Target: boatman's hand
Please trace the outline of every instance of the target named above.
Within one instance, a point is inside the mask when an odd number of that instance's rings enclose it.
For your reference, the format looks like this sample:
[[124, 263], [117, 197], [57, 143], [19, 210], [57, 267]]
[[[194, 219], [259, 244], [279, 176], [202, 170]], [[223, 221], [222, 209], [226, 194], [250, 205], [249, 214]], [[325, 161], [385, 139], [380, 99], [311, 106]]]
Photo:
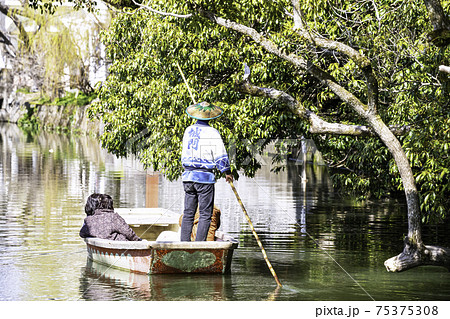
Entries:
[[226, 174], [226, 180], [228, 183], [233, 182], [233, 176], [230, 174]]

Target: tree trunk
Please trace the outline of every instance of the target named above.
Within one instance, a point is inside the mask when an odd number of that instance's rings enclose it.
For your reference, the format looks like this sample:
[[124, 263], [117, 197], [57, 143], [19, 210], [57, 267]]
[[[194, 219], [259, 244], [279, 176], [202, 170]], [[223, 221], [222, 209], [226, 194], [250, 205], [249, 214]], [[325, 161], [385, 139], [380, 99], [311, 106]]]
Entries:
[[442, 47], [446, 46], [450, 44], [450, 20], [446, 15], [441, 4], [440, 0], [424, 0], [425, 5], [428, 11], [430, 22], [434, 30], [428, 34], [428, 40], [434, 44], [435, 46]]
[[443, 8], [440, 0], [424, 0], [425, 5], [428, 11], [430, 22], [434, 30], [450, 29], [450, 21], [446, 15]]
[[[406, 270], [421, 265], [429, 265], [444, 266], [450, 269], [450, 249], [423, 245], [421, 231], [421, 217], [417, 190], [413, 173], [406, 155], [399, 141], [377, 113], [377, 102], [378, 84], [368, 59], [351, 48], [341, 43], [321, 38], [315, 38], [306, 30], [301, 30], [302, 26], [300, 7], [297, 0], [293, 0], [295, 28], [307, 39], [313, 44], [335, 51], [340, 51], [354, 60], [366, 77], [366, 82], [368, 90], [368, 105], [364, 104], [355, 96], [340, 85], [332, 76], [309, 61], [294, 54], [288, 54], [283, 52], [269, 39], [252, 28], [227, 19], [221, 18], [197, 5], [192, 6], [196, 11], [213, 22], [224, 27], [237, 31], [250, 37], [269, 52], [314, 76], [357, 112], [369, 125], [382, 141], [393, 156], [399, 171], [404, 188], [407, 204], [408, 228], [408, 234], [405, 240], [405, 246], [402, 253], [385, 261], [385, 266], [388, 271], [395, 272]], [[287, 94], [273, 89], [259, 88], [252, 85], [244, 79], [244, 83], [239, 84], [240, 90], [249, 94], [268, 97], [287, 104], [294, 113], [314, 124], [316, 114], [304, 109], [301, 104]], [[446, 28], [447, 21], [440, 13], [432, 10], [436, 8], [436, 1], [432, 0], [426, 1], [428, 10], [436, 18], [435, 25], [440, 24]], [[344, 127], [333, 125], [334, 134], [349, 134], [348, 126]], [[323, 128], [316, 119], [317, 125], [313, 125], [316, 130], [314, 133], [320, 133]], [[327, 122], [326, 128], [332, 127]]]
[[368, 119], [371, 125], [392, 154], [398, 167], [404, 188], [406, 197], [408, 214], [408, 234], [405, 240], [405, 244], [403, 252], [396, 256], [386, 260], [384, 264], [387, 270], [391, 272], [399, 272], [419, 266], [426, 265], [444, 266], [450, 270], [450, 249], [434, 246], [427, 246], [423, 244], [421, 233], [421, 217], [419, 205], [418, 194], [413, 173], [407, 157], [398, 140], [384, 123], [377, 115]]
[[369, 116], [367, 120], [393, 156], [399, 171], [402, 181], [406, 197], [408, 214], [408, 241], [412, 244], [418, 246], [422, 246], [420, 218], [420, 211], [418, 197], [418, 193], [416, 188], [414, 176], [410, 165], [406, 155], [399, 141], [392, 133], [379, 116], [375, 115], [373, 116]]
[[[443, 266], [450, 270], [450, 249], [441, 247], [424, 245], [421, 236], [421, 217], [419, 205], [418, 194], [415, 184], [415, 180], [410, 165], [404, 152], [398, 140], [380, 119], [376, 117], [369, 120], [370, 124], [378, 134], [380, 138], [388, 148], [393, 156], [398, 167], [403, 184], [407, 201], [408, 219], [408, 234], [405, 240], [405, 245], [402, 253], [385, 261], [384, 265], [389, 272], [399, 272], [422, 265], [428, 265]], [[439, 0], [423, 0], [429, 13], [430, 21], [433, 27], [433, 31], [429, 35], [429, 40], [437, 46], [444, 46], [450, 44], [450, 23], [448, 18], [443, 11], [442, 6]]]

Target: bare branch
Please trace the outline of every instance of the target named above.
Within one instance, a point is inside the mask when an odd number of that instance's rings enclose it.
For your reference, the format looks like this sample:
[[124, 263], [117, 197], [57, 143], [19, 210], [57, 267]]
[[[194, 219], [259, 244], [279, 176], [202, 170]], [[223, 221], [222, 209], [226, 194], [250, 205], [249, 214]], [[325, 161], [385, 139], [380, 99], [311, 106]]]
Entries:
[[439, 71], [449, 73], [450, 75], [450, 67], [448, 66], [440, 65], [439, 67]]
[[18, 10], [12, 10], [6, 5], [2, 3], [0, 3], [0, 12], [7, 16], [12, 20], [19, 30], [21, 36], [24, 43], [25, 47], [29, 47], [29, 40], [28, 35], [22, 23], [20, 18], [14, 13]]
[[375, 76], [369, 59], [359, 52], [346, 44], [321, 37], [313, 36], [311, 32], [310, 32], [302, 18], [303, 17], [298, 0], [292, 0], [294, 11], [294, 29], [304, 38], [312, 44], [316, 46], [339, 52], [344, 54], [354, 61], [362, 71], [365, 77], [368, 90], [368, 107], [370, 112], [375, 113], [378, 105], [378, 82]]
[[192, 14], [182, 15], [177, 14], [173, 13], [164, 12], [156, 10], [146, 5], [138, 3], [134, 0], [132, 0], [135, 5], [139, 7], [160, 15], [169, 16], [180, 18], [188, 18], [192, 17]]
[[239, 32], [252, 38], [256, 43], [260, 45], [269, 52], [281, 58], [295, 66], [307, 72], [316, 78], [329, 88], [333, 92], [343, 101], [347, 103], [363, 118], [367, 120], [374, 114], [375, 109], [369, 109], [368, 106], [361, 102], [357, 97], [340, 85], [337, 82], [330, 74], [324, 71], [311, 62], [308, 61], [294, 54], [287, 54], [277, 47], [274, 43], [252, 28], [227, 19], [221, 18], [197, 5], [194, 5], [194, 9], [201, 15], [209, 19], [213, 22], [226, 28]]
[[[310, 132], [318, 134], [350, 135], [355, 136], [376, 136], [375, 132], [370, 127], [357, 125], [352, 125], [336, 123], [331, 123], [324, 120], [313, 112], [304, 108], [302, 104], [293, 97], [287, 93], [273, 88], [264, 88], [253, 85], [250, 81], [250, 75], [251, 75], [249, 67], [245, 63], [245, 71], [243, 81], [235, 83], [239, 92], [255, 96], [266, 97], [275, 100], [288, 106], [291, 112], [304, 119], [309, 121], [310, 125]], [[390, 128], [394, 135], [403, 135], [410, 131], [410, 126], [391, 126]]]
[[12, 46], [12, 42], [11, 42], [9, 37], [0, 30], [0, 43], [3, 43], [9, 46]]

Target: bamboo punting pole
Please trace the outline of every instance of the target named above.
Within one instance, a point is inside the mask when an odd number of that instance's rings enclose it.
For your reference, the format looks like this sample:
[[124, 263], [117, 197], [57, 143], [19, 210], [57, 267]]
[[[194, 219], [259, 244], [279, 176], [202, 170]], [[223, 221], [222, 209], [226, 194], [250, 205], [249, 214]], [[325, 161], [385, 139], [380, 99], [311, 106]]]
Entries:
[[267, 255], [265, 250], [260, 240], [258, 235], [255, 230], [249, 216], [237, 191], [232, 181], [229, 181], [230, 185], [242, 209], [249, 225], [256, 240], [261, 250], [269, 269], [276, 281], [277, 285], [281, 287], [282, 286], [270, 262]]
[[191, 98], [194, 104], [196, 104], [196, 102], [193, 95], [191, 90], [189, 86], [182, 70], [178, 62], [177, 61], [177, 65], [182, 77], [187, 88], [189, 92]]

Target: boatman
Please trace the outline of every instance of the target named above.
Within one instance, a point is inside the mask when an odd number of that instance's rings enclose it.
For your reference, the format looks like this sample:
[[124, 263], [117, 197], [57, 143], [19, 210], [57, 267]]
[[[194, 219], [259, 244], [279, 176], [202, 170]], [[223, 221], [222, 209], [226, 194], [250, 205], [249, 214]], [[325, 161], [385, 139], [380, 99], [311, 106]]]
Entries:
[[215, 178], [214, 169], [218, 169], [221, 173], [225, 173], [227, 183], [233, 180], [230, 169], [230, 162], [221, 137], [218, 131], [209, 125], [209, 121], [218, 118], [223, 114], [223, 110], [219, 107], [207, 102], [202, 102], [187, 107], [186, 112], [190, 117], [198, 120], [195, 124], [188, 127], [185, 131], [183, 139], [182, 156], [182, 164], [184, 168], [182, 178], [185, 196], [184, 212], [181, 225], [181, 233], [180, 237], [181, 241], [190, 241], [194, 218], [198, 205], [199, 213], [199, 218], [197, 232], [195, 239], [197, 241], [205, 241], [211, 221], [214, 206]]

